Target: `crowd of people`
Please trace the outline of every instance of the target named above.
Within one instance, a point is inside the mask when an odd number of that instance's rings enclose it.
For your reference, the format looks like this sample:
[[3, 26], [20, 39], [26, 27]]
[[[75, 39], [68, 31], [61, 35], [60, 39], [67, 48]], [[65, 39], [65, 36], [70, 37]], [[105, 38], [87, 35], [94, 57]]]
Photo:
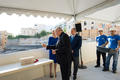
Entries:
[[[55, 78], [56, 76], [57, 78], [56, 72], [57, 62], [60, 66], [61, 73], [62, 77], [62, 80], [70, 80], [71, 73], [71, 69], [72, 63], [73, 61], [73, 80], [75, 80], [77, 79], [77, 75], [79, 63], [79, 51], [82, 45], [82, 38], [78, 33], [77, 35], [77, 31], [76, 28], [72, 28], [71, 31], [71, 36], [69, 36], [65, 33], [63, 32], [62, 28], [58, 27], [56, 29], [52, 31], [52, 35], [50, 38], [49, 36], [48, 45], [44, 44], [42, 44], [42, 46], [49, 50], [49, 58], [53, 60], [54, 60], [55, 65], [54, 63]], [[99, 51], [98, 48], [96, 53], [97, 55], [97, 64], [95, 65], [95, 69], [96, 68], [100, 67], [100, 57], [102, 54], [103, 62], [103, 71], [109, 71], [109, 66], [111, 57], [113, 56], [113, 69], [112, 67], [113, 73], [116, 73], [118, 60], [119, 55], [120, 43], [120, 36], [116, 34], [116, 30], [115, 28], [111, 28], [110, 31], [110, 35], [108, 36], [104, 35], [104, 31], [102, 28], [97, 31], [99, 31], [99, 35], [100, 36], [96, 37], [97, 44], [98, 43], [97, 47], [107, 48], [106, 47], [107, 44], [109, 46], [107, 47], [111, 50], [108, 52], [108, 56], [106, 58], [106, 52]], [[51, 79], [53, 77], [52, 70], [52, 64], [50, 64], [50, 75]]]

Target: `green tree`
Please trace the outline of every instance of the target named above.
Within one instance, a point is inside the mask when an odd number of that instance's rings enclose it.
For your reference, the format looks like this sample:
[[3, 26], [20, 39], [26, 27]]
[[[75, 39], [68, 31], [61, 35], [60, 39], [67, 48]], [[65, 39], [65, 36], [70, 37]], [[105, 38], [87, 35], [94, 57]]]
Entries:
[[65, 33], [67, 31], [65, 26], [63, 30]]
[[42, 30], [40, 34], [41, 36], [42, 37], [47, 35], [47, 33], [44, 29], [43, 32]]
[[43, 30], [39, 33], [35, 34], [35, 36], [33, 37], [38, 38], [43, 37], [49, 34], [52, 34], [49, 32], [45, 32], [47, 31]]
[[8, 38], [9, 39], [13, 39], [16, 38], [12, 35], [8, 35], [7, 39]]
[[10, 35], [9, 34], [8, 39], [13, 39], [26, 38], [40, 38], [49, 34], [51, 34], [51, 32], [47, 32], [44, 30], [39, 33], [37, 33], [33, 36], [25, 35], [18, 35], [14, 37], [13, 35]]
[[17, 35], [16, 37], [17, 39], [22, 38], [31, 38], [33, 36], [23, 35]]
[[40, 33], [37, 33], [33, 36], [36, 38], [40, 38], [41, 37]]

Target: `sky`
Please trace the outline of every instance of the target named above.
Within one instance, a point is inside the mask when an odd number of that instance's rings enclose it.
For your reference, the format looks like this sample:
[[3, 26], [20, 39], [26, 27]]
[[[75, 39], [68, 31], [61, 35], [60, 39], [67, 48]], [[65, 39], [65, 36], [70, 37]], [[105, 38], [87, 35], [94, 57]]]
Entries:
[[21, 28], [27, 28], [32, 27], [36, 24], [43, 24], [47, 25], [54, 26], [61, 23], [65, 21], [64, 19], [54, 18], [53, 17], [49, 18], [45, 17], [47, 16], [43, 17], [39, 17], [41, 16], [35, 17], [31, 15], [32, 16], [25, 16], [24, 14], [20, 16], [16, 14], [8, 15], [6, 13], [2, 13], [1, 15], [0, 13], [0, 31], [2, 31], [6, 30], [8, 32], [14, 34], [12, 35], [16, 35], [20, 34]]

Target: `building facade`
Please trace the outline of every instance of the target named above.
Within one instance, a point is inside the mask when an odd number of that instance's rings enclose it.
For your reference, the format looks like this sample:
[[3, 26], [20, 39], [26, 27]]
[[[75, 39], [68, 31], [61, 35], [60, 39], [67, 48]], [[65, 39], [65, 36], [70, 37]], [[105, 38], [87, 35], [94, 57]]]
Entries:
[[33, 36], [37, 33], [37, 29], [31, 28], [22, 28], [21, 31], [21, 35], [32, 36]]
[[7, 31], [0, 31], [0, 49], [4, 50], [6, 46], [7, 40], [7, 38], [9, 34]]

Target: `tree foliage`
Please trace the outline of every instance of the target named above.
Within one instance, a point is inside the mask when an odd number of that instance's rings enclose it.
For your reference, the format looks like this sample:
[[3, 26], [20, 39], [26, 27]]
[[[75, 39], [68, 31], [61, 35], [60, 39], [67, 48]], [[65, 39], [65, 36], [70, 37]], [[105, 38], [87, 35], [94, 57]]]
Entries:
[[25, 35], [18, 35], [14, 37], [13, 35], [8, 35], [8, 39], [13, 39], [26, 38], [40, 38], [52, 33], [48, 32], [45, 32], [47, 31], [43, 30], [39, 33], [37, 33], [33, 36]]

